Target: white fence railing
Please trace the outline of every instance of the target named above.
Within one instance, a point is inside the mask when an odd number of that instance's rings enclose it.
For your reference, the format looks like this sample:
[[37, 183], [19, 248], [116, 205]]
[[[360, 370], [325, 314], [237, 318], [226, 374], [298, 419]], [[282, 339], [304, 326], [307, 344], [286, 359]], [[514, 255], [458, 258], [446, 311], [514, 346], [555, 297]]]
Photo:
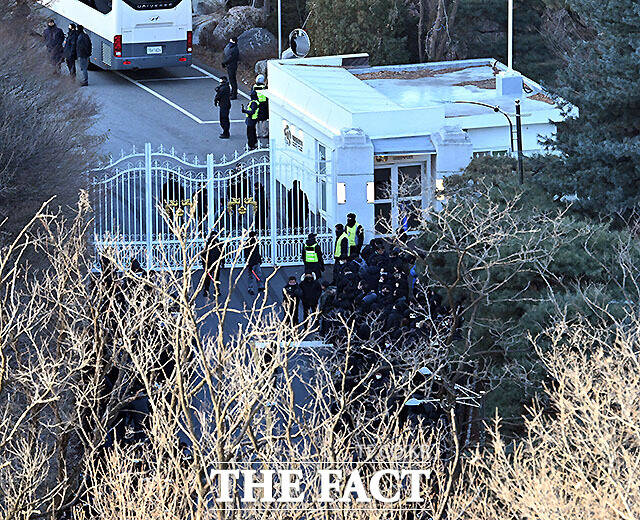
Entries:
[[[249, 230], [255, 230], [258, 234], [264, 265], [300, 265], [302, 246], [309, 233], [315, 233], [325, 256], [332, 258], [332, 232], [326, 214], [320, 211], [319, 192], [305, 193], [297, 180], [290, 182], [292, 174], [289, 164], [286, 180], [271, 172], [271, 158], [268, 149], [258, 149], [215, 160], [211, 153], [204, 162], [161, 148], [155, 151], [148, 142], [142, 152], [134, 151], [90, 172], [91, 200], [95, 213], [93, 240], [97, 259], [107, 247], [116, 255], [123, 266], [128, 266], [135, 257], [146, 270], [184, 269], [199, 254], [210, 229], [217, 229], [232, 259]], [[316, 178], [322, 173], [306, 171], [295, 171], [293, 178]], [[181, 226], [185, 242], [182, 246], [174, 231], [176, 225]]]

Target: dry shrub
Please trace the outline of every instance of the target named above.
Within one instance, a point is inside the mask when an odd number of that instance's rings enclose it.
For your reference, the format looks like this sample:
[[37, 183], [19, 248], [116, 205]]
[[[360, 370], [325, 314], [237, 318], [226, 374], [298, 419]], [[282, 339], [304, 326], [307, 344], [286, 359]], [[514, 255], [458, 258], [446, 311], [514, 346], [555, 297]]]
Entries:
[[9, 0], [0, 0], [0, 9], [6, 16], [0, 22], [0, 61], [2, 68], [0, 75], [0, 218], [10, 218], [3, 232], [13, 234], [20, 229], [44, 201], [55, 195], [59, 196], [58, 202], [63, 205], [71, 204], [84, 183], [84, 172], [95, 165], [102, 139], [90, 133], [97, 110], [96, 104], [83, 94], [66, 74], [54, 75], [41, 37], [35, 31], [42, 32], [43, 26], [38, 17], [28, 18], [7, 15], [14, 12]]

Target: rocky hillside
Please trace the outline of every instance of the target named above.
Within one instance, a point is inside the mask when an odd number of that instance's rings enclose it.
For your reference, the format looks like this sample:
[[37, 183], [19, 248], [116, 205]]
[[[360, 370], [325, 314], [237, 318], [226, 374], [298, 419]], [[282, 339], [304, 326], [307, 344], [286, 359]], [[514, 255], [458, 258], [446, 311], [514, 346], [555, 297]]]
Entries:
[[[284, 36], [293, 28], [305, 26], [311, 37], [313, 54], [325, 54], [344, 52], [370, 52], [373, 63], [413, 62], [482, 57], [493, 57], [506, 62], [506, 39], [507, 13], [505, 0], [373, 0], [369, 2], [358, 0], [340, 0], [340, 16], [336, 16], [335, 0], [282, 0]], [[244, 69], [264, 71], [264, 63], [254, 64], [277, 55], [275, 0], [192, 0], [194, 15], [194, 41], [201, 47], [200, 52], [216, 60], [231, 36], [238, 36]], [[543, 83], [551, 80], [562, 63], [562, 54], [571, 51], [573, 40], [588, 35], [588, 30], [572, 12], [564, 0], [515, 0], [515, 68]], [[386, 41], [383, 54], [372, 42], [381, 41], [380, 34]], [[362, 16], [367, 9], [375, 14], [376, 20]], [[221, 63], [211, 63], [219, 69]]]

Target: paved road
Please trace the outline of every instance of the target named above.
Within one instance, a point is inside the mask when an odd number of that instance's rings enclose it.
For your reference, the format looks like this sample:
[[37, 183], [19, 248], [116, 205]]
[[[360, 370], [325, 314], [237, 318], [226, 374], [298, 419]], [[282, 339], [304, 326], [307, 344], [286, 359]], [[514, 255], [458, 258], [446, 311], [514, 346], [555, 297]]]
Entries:
[[248, 104], [248, 95], [242, 92], [232, 104], [231, 115], [231, 140], [222, 140], [218, 138], [220, 131], [218, 109], [212, 104], [220, 73], [198, 65], [189, 67], [119, 72], [98, 70], [89, 72], [90, 86], [84, 91], [100, 104], [100, 117], [95, 126], [97, 133], [107, 133], [108, 139], [103, 146], [105, 153], [119, 155], [121, 150], [129, 151], [133, 145], [140, 147], [150, 141], [155, 147], [161, 144], [175, 148], [178, 153], [196, 154], [204, 160], [207, 153], [214, 153], [216, 157], [243, 149], [246, 143], [246, 129], [240, 104]]
[[[100, 113], [94, 131], [108, 135], [103, 147], [104, 154], [119, 155], [122, 149], [128, 152], [135, 146], [139, 149], [147, 142], [151, 142], [154, 148], [161, 144], [168, 147], [174, 147], [177, 153], [196, 154], [203, 162], [207, 153], [213, 153], [216, 158], [244, 149], [246, 142], [246, 128], [240, 104], [248, 104], [248, 94], [240, 91], [238, 99], [232, 102], [231, 119], [231, 140], [219, 140], [218, 108], [213, 105], [213, 98], [221, 73], [199, 64], [189, 67], [131, 71], [125, 73], [99, 70], [89, 72], [89, 87], [81, 91], [93, 97], [99, 104]], [[270, 285], [268, 302], [278, 306], [282, 298], [281, 290], [290, 274], [301, 274], [302, 268], [281, 268]], [[234, 309], [251, 308], [255, 301], [246, 292], [246, 280], [242, 280], [232, 296], [231, 304]], [[232, 334], [242, 320], [233, 317], [225, 325], [225, 331]], [[229, 279], [225, 271], [222, 280]], [[197, 280], [201, 273], [194, 273]]]

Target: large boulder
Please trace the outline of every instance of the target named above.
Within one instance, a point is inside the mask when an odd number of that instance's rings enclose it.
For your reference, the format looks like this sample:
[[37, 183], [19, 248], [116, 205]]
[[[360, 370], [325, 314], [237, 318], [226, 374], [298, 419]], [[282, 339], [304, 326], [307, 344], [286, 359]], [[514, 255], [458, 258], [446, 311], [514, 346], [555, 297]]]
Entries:
[[226, 7], [227, 0], [192, 0], [192, 4], [193, 14], [204, 15], [215, 13], [220, 13], [224, 11]]
[[249, 6], [238, 6], [230, 9], [214, 30], [212, 34], [211, 42], [207, 44], [217, 50], [221, 50], [228, 42], [230, 37], [234, 36], [238, 37], [244, 32], [250, 29], [263, 26], [266, 22], [266, 17], [263, 10]]
[[267, 30], [263, 28], [253, 28], [242, 33], [238, 38], [238, 47], [241, 58], [248, 62], [253, 62], [269, 58], [275, 58], [277, 55], [277, 41], [275, 36]]
[[192, 24], [193, 26], [193, 43], [202, 45], [209, 46], [212, 38], [212, 34], [222, 18], [224, 14], [213, 13], [215, 14], [201, 15], [194, 15]]

